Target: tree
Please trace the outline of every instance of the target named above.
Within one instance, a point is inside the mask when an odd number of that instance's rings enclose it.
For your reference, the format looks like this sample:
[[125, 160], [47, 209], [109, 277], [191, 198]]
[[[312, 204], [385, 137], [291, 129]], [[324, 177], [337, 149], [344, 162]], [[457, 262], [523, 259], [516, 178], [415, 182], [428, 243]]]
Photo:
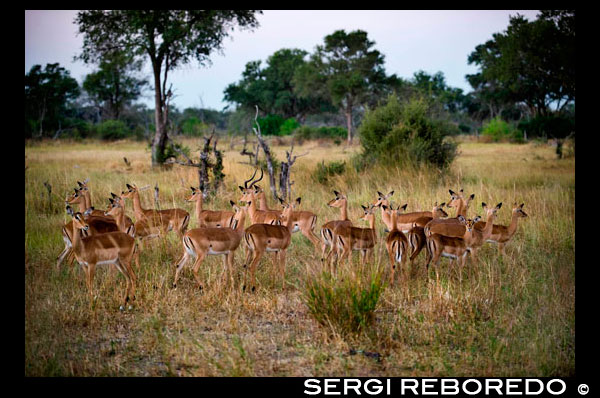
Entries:
[[167, 141], [167, 129], [169, 102], [172, 97], [171, 87], [167, 85], [169, 73], [179, 67], [195, 60], [202, 66], [210, 62], [209, 56], [213, 50], [222, 50], [222, 42], [236, 24], [240, 27], [254, 28], [258, 26], [254, 10], [90, 10], [78, 12], [75, 22], [79, 25], [79, 33], [84, 34], [84, 44], [82, 53], [78, 57], [87, 63], [99, 61], [107, 52], [119, 51], [149, 59], [152, 67], [155, 96], [155, 133], [152, 143], [152, 166], [162, 164], [165, 160], [164, 154]]
[[80, 93], [79, 85], [76, 80], [71, 77], [69, 71], [62, 67], [57, 63], [47, 64], [43, 70], [41, 65], [34, 65], [25, 76], [25, 132], [32, 135], [37, 130], [38, 137], [42, 137], [45, 131], [53, 129], [60, 128], [68, 106], [72, 100], [76, 99]]
[[224, 101], [235, 103], [247, 109], [253, 109], [257, 105], [268, 114], [276, 114], [281, 116], [285, 119], [292, 117], [302, 121], [308, 113], [316, 112], [332, 107], [325, 98], [316, 96], [310, 97], [300, 97], [294, 88], [294, 77], [298, 69], [306, 64], [305, 58], [308, 53], [304, 50], [294, 49], [280, 49], [268, 57], [266, 68], [261, 68], [261, 60], [248, 62], [242, 75], [242, 79], [236, 84], [229, 84], [224, 92]]
[[368, 39], [366, 31], [358, 30], [348, 33], [343, 30], [339, 30], [324, 38], [324, 45], [318, 45], [308, 64], [300, 69], [295, 80], [298, 86], [298, 91], [301, 95], [310, 97], [319, 94], [327, 95], [335, 105], [343, 110], [346, 120], [348, 132], [348, 143], [351, 144], [353, 135], [352, 124], [352, 116], [354, 108], [364, 104], [374, 97], [379, 97], [390, 88], [390, 83], [398, 84], [395, 76], [387, 77], [383, 66], [384, 62], [384, 57], [379, 51], [372, 49], [375, 43]]
[[93, 101], [101, 108], [105, 110], [105, 118], [114, 119], [119, 119], [125, 105], [137, 99], [141, 94], [144, 87], [148, 84], [146, 80], [135, 77], [134, 73], [140, 71], [142, 67], [142, 59], [135, 59], [131, 56], [118, 52], [109, 54], [100, 61], [99, 70], [86, 76], [83, 83], [83, 87]]
[[511, 18], [507, 30], [502, 33], [495, 33], [492, 40], [477, 46], [468, 58], [469, 64], [477, 64], [482, 71], [473, 75], [467, 75], [467, 79], [476, 91], [489, 103], [501, 104], [522, 102], [526, 104], [532, 116], [545, 116], [550, 112], [552, 104], [559, 112], [575, 99], [575, 52], [574, 11], [550, 12], [542, 12], [537, 20], [530, 22], [520, 15]]

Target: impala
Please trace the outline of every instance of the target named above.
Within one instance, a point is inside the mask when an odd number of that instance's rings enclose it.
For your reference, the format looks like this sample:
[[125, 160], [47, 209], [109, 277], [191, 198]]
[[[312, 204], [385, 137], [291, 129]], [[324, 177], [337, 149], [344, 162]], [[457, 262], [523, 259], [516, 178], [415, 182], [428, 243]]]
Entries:
[[81, 193], [85, 200], [84, 216], [91, 215], [96, 216], [100, 216], [100, 217], [104, 216], [104, 211], [94, 209], [91, 200], [91, 196], [88, 185], [89, 179], [90, 178], [86, 178], [83, 182], [77, 181], [78, 186]]
[[179, 275], [184, 266], [190, 257], [195, 258], [192, 268], [193, 273], [199, 289], [202, 289], [201, 281], [198, 274], [199, 268], [202, 262], [207, 255], [224, 255], [223, 260], [225, 269], [223, 275], [231, 274], [233, 270], [233, 266], [234, 252], [239, 246], [242, 237], [244, 233], [244, 226], [246, 214], [246, 207], [238, 207], [232, 200], [230, 202], [234, 210], [234, 217], [230, 227], [203, 227], [189, 230], [184, 235], [182, 239], [183, 249], [183, 254], [176, 264], [176, 271], [172, 287], [176, 289]]
[[486, 239], [487, 242], [496, 243], [498, 244], [498, 254], [505, 255], [504, 249], [505, 245], [514, 235], [517, 229], [517, 223], [519, 218], [524, 218], [529, 216], [523, 211], [524, 202], [519, 205], [515, 202], [512, 209], [511, 223], [507, 226], [501, 225], [493, 225], [492, 232]]
[[401, 264], [400, 273], [406, 264], [409, 244], [408, 239], [404, 233], [398, 229], [396, 221], [398, 215], [400, 214], [399, 207], [395, 209], [390, 205], [389, 207], [383, 203], [382, 209], [389, 218], [391, 226], [391, 230], [386, 238], [386, 247], [390, 262], [390, 285], [395, 283], [394, 273], [397, 263]]
[[[85, 217], [88, 227], [83, 233], [86, 235], [93, 235], [102, 233], [120, 231], [115, 221], [108, 217], [89, 216]], [[71, 219], [67, 224], [63, 225], [61, 231], [65, 247], [58, 257], [56, 267], [59, 268], [64, 260], [67, 256], [71, 258], [71, 263], [73, 258], [72, 244], [73, 240], [73, 222]], [[65, 203], [68, 205], [73, 204], [79, 204], [81, 210], [85, 207], [85, 202], [83, 197], [76, 188], [75, 193], [67, 196]]]
[[295, 210], [297, 206], [299, 206], [301, 202], [301, 198], [299, 196], [291, 205], [280, 198], [279, 199], [284, 208], [290, 205], [292, 209], [291, 214], [291, 221], [294, 225], [292, 233], [299, 231], [307, 238], [308, 238], [317, 250], [320, 240], [313, 231], [317, 221], [317, 216], [313, 213], [309, 211]]
[[[157, 229], [161, 233], [165, 233], [172, 230], [176, 231], [181, 236], [183, 236], [187, 228], [190, 218], [189, 213], [182, 209], [177, 208], [161, 210], [149, 209], [144, 209], [141, 204], [138, 188], [134, 185], [126, 184], [128, 190], [123, 192], [121, 197], [131, 199], [133, 203], [134, 212], [136, 219], [136, 223], [142, 221], [147, 228]], [[136, 234], [142, 230], [136, 224]]]
[[251, 220], [252, 224], [272, 224], [281, 225], [282, 216], [282, 212], [275, 210], [259, 210], [256, 203], [257, 201], [253, 185], [255, 182], [248, 186], [248, 183], [253, 179], [254, 175], [250, 180], [245, 180], [244, 187], [240, 186], [239, 187], [242, 193], [242, 197], [238, 200], [248, 203], [248, 213]]
[[[330, 258], [333, 252], [337, 257], [337, 250], [335, 249], [336, 245], [334, 244], [335, 238], [333, 231], [339, 226], [352, 227], [352, 223], [347, 216], [347, 197], [344, 195], [334, 190], [335, 198], [326, 204], [330, 207], [335, 207], [340, 209], [340, 219], [327, 222], [322, 225], [320, 232], [322, 240], [321, 248], [322, 254], [321, 261], [326, 261], [329, 265]], [[325, 259], [325, 251], [329, 246], [329, 251], [327, 256]]]
[[337, 226], [333, 232], [335, 237], [335, 242], [337, 246], [337, 251], [341, 253], [339, 260], [340, 264], [346, 256], [351, 267], [352, 251], [360, 251], [361, 255], [361, 265], [365, 265], [365, 260], [369, 260], [377, 240], [377, 236], [375, 226], [375, 207], [371, 205], [367, 207], [361, 205], [365, 214], [359, 219], [369, 222], [369, 228], [348, 227], [341, 225]]
[[[246, 229], [243, 237], [245, 246], [247, 250], [244, 266], [246, 270], [244, 279], [245, 281], [248, 268], [251, 274], [251, 290], [255, 291], [255, 272], [259, 261], [265, 252], [269, 252], [273, 253], [272, 259], [274, 264], [279, 267], [282, 283], [282, 288], [285, 289], [285, 273], [286, 251], [291, 241], [292, 230], [294, 225], [291, 218], [291, 206], [287, 206], [283, 212], [284, 225], [277, 225], [262, 223], [254, 224]], [[253, 204], [249, 203], [249, 208]]]
[[465, 235], [469, 234], [473, 229], [475, 223], [481, 218], [477, 216], [473, 219], [466, 220], [461, 214], [457, 219], [459, 223], [465, 227], [465, 234], [461, 237], [450, 237], [435, 233], [431, 234], [427, 239], [427, 245], [428, 257], [426, 267], [427, 271], [427, 275], [429, 275], [429, 265], [433, 260], [436, 270], [436, 280], [439, 280], [438, 268], [441, 257], [446, 257], [451, 259], [451, 263], [455, 260], [457, 260], [460, 266], [461, 270], [465, 263], [466, 257], [470, 249], [466, 242]]
[[[84, 269], [86, 273], [86, 282], [90, 296], [94, 300], [93, 287], [93, 281], [95, 273], [95, 269], [97, 265], [114, 264], [117, 269], [123, 274], [126, 280], [126, 287], [122, 305], [119, 307], [123, 311], [130, 299], [135, 300], [135, 292], [136, 276], [131, 266], [131, 262], [136, 252], [135, 239], [129, 235], [123, 232], [113, 232], [85, 237], [81, 237], [78, 230], [87, 230], [89, 227], [81, 213], [73, 213], [71, 207], [67, 205], [67, 213], [72, 216], [73, 224], [73, 244], [72, 248], [76, 258], [79, 263]], [[130, 304], [129, 309], [132, 308]]]
[[502, 206], [501, 202], [497, 204], [494, 208], [488, 209], [486, 203], [482, 202], [482, 206], [486, 211], [486, 221], [483, 225], [484, 229], [478, 229], [477, 225], [482, 225], [482, 222], [476, 222], [473, 229], [469, 232], [466, 233], [466, 240], [469, 247], [474, 264], [477, 264], [477, 254], [479, 249], [490, 237], [492, 233], [493, 223], [498, 211]]
[[117, 225], [119, 231], [124, 232], [131, 236], [135, 238], [135, 225], [133, 224], [129, 225], [126, 220], [125, 210], [121, 202], [112, 198], [109, 198], [109, 202], [110, 204], [108, 210], [104, 212], [104, 215], [113, 219]]
[[464, 223], [459, 222], [458, 216], [465, 218], [468, 207], [474, 198], [475, 194], [471, 194], [466, 200], [463, 195], [463, 189], [461, 189], [458, 194], [449, 189], [451, 200], [447, 205], [447, 207], [456, 208], [456, 217], [454, 218], [440, 219], [442, 218], [433, 219], [427, 223], [424, 228], [426, 237], [434, 233], [440, 234], [445, 236], [458, 237], [462, 237], [465, 232], [465, 227]]
[[224, 211], [202, 210], [204, 193], [198, 188], [191, 187], [192, 192], [191, 196], [186, 199], [187, 202], [196, 202], [195, 208], [195, 212], [199, 227], [210, 227], [214, 228], [223, 227], [230, 227], [234, 217], [235, 213], [234, 211]]
[[[423, 211], [404, 213], [398, 214], [397, 221], [397, 225], [399, 230], [406, 234], [413, 226], [416, 221], [419, 226], [424, 226], [427, 222], [423, 223], [427, 218], [431, 219], [436, 218], [447, 217], [448, 215], [443, 209], [444, 203], [438, 205], [437, 201], [431, 211]], [[373, 204], [373, 206], [379, 206], [384, 205], [389, 206], [389, 197], [394, 194], [394, 190], [385, 195], [378, 191], [378, 198]], [[382, 209], [382, 221], [390, 231], [391, 229], [390, 216]], [[406, 204], [401, 207], [401, 209], [406, 210], [407, 204]]]

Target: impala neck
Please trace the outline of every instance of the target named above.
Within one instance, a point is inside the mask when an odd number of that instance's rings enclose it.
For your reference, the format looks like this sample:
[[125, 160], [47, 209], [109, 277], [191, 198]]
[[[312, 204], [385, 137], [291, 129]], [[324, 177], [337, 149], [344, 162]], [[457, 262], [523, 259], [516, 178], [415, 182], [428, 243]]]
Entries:
[[516, 232], [518, 220], [519, 216], [518, 218], [517, 212], [513, 212], [512, 215], [511, 222], [509, 226], [507, 231], [509, 235], [510, 236], [511, 236]]
[[263, 191], [258, 194], [258, 196], [259, 206], [260, 210], [269, 210], [269, 208], [267, 206], [267, 202], [266, 195], [264, 191]]
[[113, 218], [115, 221], [119, 230], [119, 231], [126, 232], [127, 228], [125, 224], [125, 220], [124, 209], [121, 208], [121, 209]]
[[201, 193], [200, 196], [198, 200], [196, 200], [195, 207], [195, 211], [197, 220], [199, 221], [201, 218], [201, 214], [203, 210], [203, 198]]
[[242, 236], [244, 232], [244, 228], [246, 216], [246, 210], [238, 210], [242, 212], [242, 213], [239, 218], [238, 224], [237, 224], [235, 229], [234, 230], [239, 237], [241, 237]]
[[458, 207], [457, 208], [457, 209], [455, 217], [457, 217], [460, 215], [461, 215], [466, 218], [467, 203], [466, 202], [464, 199], [461, 199]]
[[87, 190], [82, 190], [83, 195], [85, 203], [86, 210], [92, 207], [91, 200], [91, 196], [89, 190], [89, 189]]
[[341, 220], [348, 220], [347, 213], [347, 201], [348, 200], [344, 201], [343, 205], [340, 209], [341, 216]]
[[493, 223], [494, 215], [491, 211], [488, 215], [486, 222], [486, 225], [482, 232], [483, 237], [487, 240], [491, 235], [493, 228]]
[[[390, 232], [397, 230], [398, 230], [397, 225], [397, 216], [396, 211], [392, 210], [391, 216], [390, 214], [389, 216], [389, 220], [391, 225]], [[382, 219], [384, 222], [385, 224], [385, 220], [383, 216], [383, 215], [384, 214], [388, 215], [384, 212], [384, 213], [382, 213]], [[374, 225], [370, 227], [374, 229]]]
[[[374, 214], [370, 214], [368, 219], [369, 223], [369, 227], [372, 231], [374, 243], [375, 242], [377, 241], [377, 235], [375, 227], [375, 214], [373, 213]], [[395, 223], [394, 224], [394, 228], [396, 228]]]
[[144, 216], [144, 209], [142, 208], [140, 199], [139, 192], [136, 190], [133, 195], [132, 200], [134, 211], [135, 214], [137, 219], [142, 219]]

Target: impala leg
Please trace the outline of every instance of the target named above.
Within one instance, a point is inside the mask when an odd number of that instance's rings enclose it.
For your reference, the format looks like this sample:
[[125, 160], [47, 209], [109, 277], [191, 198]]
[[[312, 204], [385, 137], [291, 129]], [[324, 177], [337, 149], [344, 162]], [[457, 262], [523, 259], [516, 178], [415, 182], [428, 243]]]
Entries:
[[285, 290], [286, 287], [285, 282], [285, 272], [286, 254], [286, 250], [280, 250], [278, 254], [279, 261], [279, 265], [282, 283], [282, 290]]
[[396, 266], [395, 263], [395, 257], [393, 251], [394, 250], [388, 250], [388, 256], [390, 263], [390, 284], [391, 286], [394, 285], [395, 281], [394, 274]]
[[126, 305], [129, 300], [129, 295], [131, 287], [131, 278], [128, 271], [119, 258], [115, 263], [115, 268], [124, 275], [126, 282], [125, 292], [124, 294], [122, 307], [121, 305], [120, 310], [124, 310]]
[[307, 228], [302, 228], [300, 231], [306, 238], [310, 240], [314, 247], [316, 252], [318, 249], [319, 240], [318, 238], [311, 229]]
[[259, 261], [262, 256], [264, 251], [262, 251], [257, 248], [256, 247], [253, 256], [252, 261], [249, 266], [249, 270], [251, 275], [251, 291], [254, 292], [256, 287], [255, 284], [255, 272]]
[[505, 256], [505, 252], [504, 247], [505, 247], [505, 243], [500, 243], [499, 241], [498, 246], [499, 255]]
[[192, 268], [193, 273], [195, 279], [197, 283], [198, 289], [202, 290], [202, 285], [198, 272], [199, 272], [199, 268], [206, 255], [206, 253], [202, 251], [198, 253], [197, 252], [197, 256]]
[[57, 269], [60, 269], [60, 267], [66, 256], [70, 254], [71, 250], [72, 249], [68, 246], [65, 246], [65, 247], [62, 252], [61, 252], [57, 258], [57, 263], [56, 265]]
[[232, 284], [233, 287], [234, 279], [233, 273], [234, 267], [233, 261], [234, 259], [234, 251], [230, 251], [226, 256], [227, 260], [227, 271], [229, 276], [229, 280]]
[[90, 296], [92, 303], [94, 298], [93, 289], [93, 281], [95, 273], [95, 263], [89, 263], [87, 267], [86, 268], [86, 282]]
[[172, 287], [176, 288], [179, 275], [184, 266], [187, 261], [189, 256], [187, 252], [187, 251], [184, 250], [184, 252], [182, 256], [175, 266], [176, 266], [176, 270], [174, 280]]

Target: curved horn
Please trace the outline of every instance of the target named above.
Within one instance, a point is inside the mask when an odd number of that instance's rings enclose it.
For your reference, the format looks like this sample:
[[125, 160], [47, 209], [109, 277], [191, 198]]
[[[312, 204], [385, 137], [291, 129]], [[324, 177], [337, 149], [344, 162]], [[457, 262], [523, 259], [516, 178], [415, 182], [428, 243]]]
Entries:
[[261, 175], [259, 179], [255, 181], [253, 181], [250, 185], [250, 187], [253, 187], [257, 182], [261, 181], [264, 175], [264, 173], [261, 167], [260, 171], [261, 169]]
[[248, 188], [247, 184], [255, 177], [257, 170], [255, 170], [255, 171], [251, 178], [245, 181], [244, 184], [244, 188]]

